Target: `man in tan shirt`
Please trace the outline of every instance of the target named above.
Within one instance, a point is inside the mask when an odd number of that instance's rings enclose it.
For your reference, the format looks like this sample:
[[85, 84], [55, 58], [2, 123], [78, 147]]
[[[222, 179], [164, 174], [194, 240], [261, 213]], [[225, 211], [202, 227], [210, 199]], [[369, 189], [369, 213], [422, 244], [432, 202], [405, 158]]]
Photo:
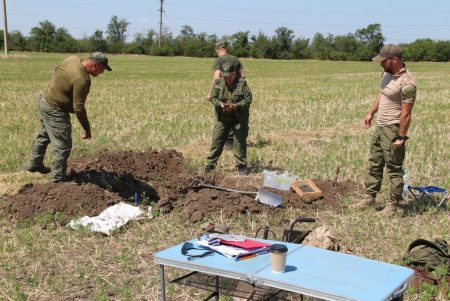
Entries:
[[[36, 98], [38, 110], [40, 117], [40, 126], [36, 137], [33, 142], [31, 158], [26, 168], [28, 172], [38, 172], [44, 174], [48, 173], [52, 170], [52, 178], [53, 182], [62, 182], [66, 180], [67, 160], [71, 152], [72, 144], [70, 113], [74, 113], [85, 131], [84, 132], [81, 139], [91, 139], [92, 135], [90, 126], [85, 107], [86, 98], [89, 93], [91, 84], [90, 75], [95, 77], [104, 72], [104, 70], [112, 71], [108, 64], [108, 59], [102, 52], [93, 52], [87, 60], [82, 60], [77, 56], [70, 56], [57, 66], [53, 77], [48, 85]], [[53, 160], [51, 168], [44, 166], [43, 162], [47, 146], [52, 142], [52, 152]]]
[[395, 213], [400, 211], [399, 203], [402, 199], [402, 195], [404, 183], [403, 178], [403, 163], [405, 156], [405, 143], [408, 138], [407, 134], [411, 120], [412, 111], [416, 98], [416, 84], [412, 75], [407, 69], [401, 58], [401, 48], [397, 45], [390, 44], [383, 47], [380, 52], [373, 60], [384, 69], [380, 87], [381, 91], [364, 120], [366, 128], [371, 128], [374, 114], [378, 112], [377, 119], [377, 125], [371, 141], [369, 164], [369, 170], [365, 185], [367, 197], [359, 204], [364, 205], [374, 205], [376, 196], [380, 192], [383, 176], [384, 166], [386, 168], [390, 183], [390, 191], [389, 202], [381, 212], [385, 214]]

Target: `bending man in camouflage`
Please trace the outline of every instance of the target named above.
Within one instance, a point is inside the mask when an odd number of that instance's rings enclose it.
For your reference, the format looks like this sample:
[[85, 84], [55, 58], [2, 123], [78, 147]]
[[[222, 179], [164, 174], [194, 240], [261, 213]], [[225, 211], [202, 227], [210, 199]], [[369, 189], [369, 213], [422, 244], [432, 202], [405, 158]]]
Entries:
[[91, 84], [90, 75], [95, 77], [104, 72], [105, 69], [111, 72], [111, 68], [108, 65], [108, 58], [102, 53], [96, 52], [91, 54], [90, 58], [86, 60], [82, 60], [77, 56], [71, 56], [67, 58], [55, 68], [55, 72], [53, 77], [48, 86], [36, 97], [38, 110], [40, 118], [40, 126], [35, 140], [33, 141], [31, 158], [26, 168], [30, 172], [37, 172], [45, 174], [50, 172], [50, 168], [44, 166], [43, 162], [48, 144], [52, 142], [52, 150], [53, 162], [51, 168], [53, 182], [62, 182], [66, 180], [67, 161], [71, 151], [72, 143], [70, 113], [74, 113], [85, 131], [81, 139], [92, 139], [91, 130], [85, 107], [86, 98], [89, 93]]
[[381, 212], [385, 214], [391, 214], [399, 211], [399, 203], [402, 199], [402, 195], [404, 183], [403, 178], [404, 173], [403, 168], [403, 163], [405, 156], [405, 143], [408, 138], [407, 134], [410, 124], [412, 111], [416, 98], [416, 84], [413, 77], [404, 64], [401, 57], [401, 47], [390, 44], [383, 47], [378, 55], [372, 59], [374, 62], [378, 63], [383, 67], [384, 71], [380, 86], [381, 90], [364, 121], [366, 128], [371, 127], [374, 114], [378, 111], [377, 120], [377, 126], [371, 141], [369, 164], [369, 172], [365, 184], [367, 197], [361, 202], [361, 205], [374, 205], [376, 196], [380, 192], [383, 176], [384, 166], [386, 168], [390, 183], [390, 195], [388, 204]]
[[241, 78], [245, 79], [243, 67], [239, 59], [232, 55], [228, 54], [227, 42], [220, 40], [215, 44], [215, 50], [217, 57], [214, 62], [212, 68], [213, 72], [214, 72], [213, 76], [213, 80], [209, 91], [207, 97], [210, 102], [212, 98], [211, 94], [215, 84], [215, 80], [221, 77], [222, 72], [224, 64], [230, 64], [234, 65], [235, 70], [239, 70], [236, 72], [236, 76], [239, 80]]
[[225, 142], [231, 130], [234, 132], [233, 145], [233, 152], [236, 162], [236, 168], [240, 174], [247, 174], [247, 139], [249, 128], [249, 110], [252, 99], [252, 94], [244, 79], [238, 79], [236, 73], [238, 71], [234, 65], [227, 63], [222, 67], [222, 77], [215, 80], [214, 86], [212, 90], [212, 103], [215, 107], [215, 111], [217, 119], [215, 123], [210, 154], [207, 159], [207, 163], [204, 168], [205, 172], [210, 172], [215, 168], [219, 158], [222, 153]]

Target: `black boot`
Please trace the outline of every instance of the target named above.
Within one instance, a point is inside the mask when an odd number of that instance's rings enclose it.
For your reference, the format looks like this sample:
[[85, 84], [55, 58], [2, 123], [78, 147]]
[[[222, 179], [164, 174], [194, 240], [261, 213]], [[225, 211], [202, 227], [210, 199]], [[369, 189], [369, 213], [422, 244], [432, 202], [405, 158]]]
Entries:
[[35, 165], [29, 164], [28, 166], [27, 164], [26, 170], [30, 172], [37, 172], [42, 174], [46, 174], [50, 173], [51, 169], [50, 168], [43, 165]]

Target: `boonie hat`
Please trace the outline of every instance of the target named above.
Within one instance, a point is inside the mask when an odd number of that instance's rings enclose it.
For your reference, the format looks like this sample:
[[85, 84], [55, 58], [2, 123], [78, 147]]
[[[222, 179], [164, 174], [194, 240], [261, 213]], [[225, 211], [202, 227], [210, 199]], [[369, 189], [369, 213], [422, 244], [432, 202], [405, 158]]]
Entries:
[[388, 58], [399, 57], [401, 56], [401, 51], [402, 53], [400, 46], [393, 44], [387, 44], [389, 45], [385, 45], [380, 51], [378, 55], [372, 58], [372, 60], [376, 63], [380, 63]]
[[223, 64], [221, 71], [223, 77], [226, 77], [237, 74], [236, 73], [236, 69], [234, 65], [230, 63], [226, 62], [228, 63]]
[[102, 64], [107, 71], [112, 71], [111, 67], [109, 67], [108, 63], [108, 59], [105, 54], [104, 54], [101, 52], [95, 52], [90, 55], [89, 59], [97, 63]]
[[222, 48], [227, 48], [228, 45], [226, 41], [224, 40], [220, 40], [215, 43], [215, 48], [216, 50]]

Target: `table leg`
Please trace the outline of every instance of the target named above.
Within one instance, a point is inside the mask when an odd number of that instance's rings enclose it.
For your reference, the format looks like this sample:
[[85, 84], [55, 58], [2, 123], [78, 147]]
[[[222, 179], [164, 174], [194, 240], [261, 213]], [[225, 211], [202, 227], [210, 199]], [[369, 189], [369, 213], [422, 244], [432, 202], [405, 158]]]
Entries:
[[216, 294], [215, 299], [217, 301], [219, 301], [219, 276], [216, 275], [215, 280], [215, 290]]
[[392, 295], [391, 300], [392, 301], [402, 301], [404, 300], [404, 296], [407, 286], [408, 288], [408, 283], [405, 283]]
[[164, 269], [164, 265], [161, 264], [160, 267], [160, 289], [161, 301], [166, 301], [165, 294], [165, 280]]

